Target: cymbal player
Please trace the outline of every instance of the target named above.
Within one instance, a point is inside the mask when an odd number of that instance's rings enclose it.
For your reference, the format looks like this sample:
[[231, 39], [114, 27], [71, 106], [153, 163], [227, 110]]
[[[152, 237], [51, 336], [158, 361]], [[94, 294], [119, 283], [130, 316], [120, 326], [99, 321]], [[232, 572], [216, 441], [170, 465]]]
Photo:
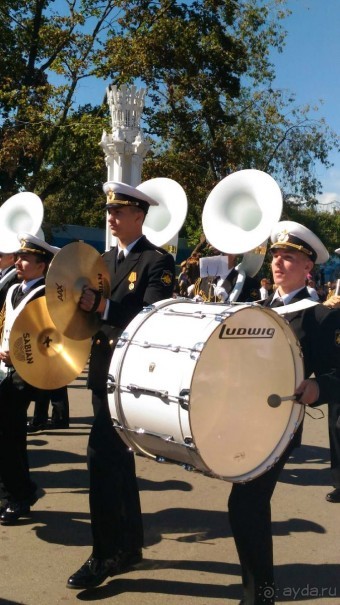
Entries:
[[134, 456], [128, 449], [113, 426], [109, 408], [107, 392], [107, 379], [114, 347], [121, 332], [141, 309], [158, 301], [172, 297], [175, 280], [175, 267], [172, 255], [148, 241], [142, 231], [143, 223], [150, 206], [158, 205], [157, 201], [135, 188], [122, 183], [109, 182], [104, 185], [104, 191], [107, 195], [106, 209], [108, 213], [108, 223], [113, 236], [117, 238], [119, 244], [104, 254], [103, 258], [109, 269], [111, 284], [110, 298], [105, 298], [101, 293], [90, 288], [85, 288], [80, 299], [80, 308], [86, 312], [98, 314], [102, 321], [101, 327], [94, 337], [90, 356], [88, 386], [92, 391], [92, 400], [95, 416], [88, 443], [88, 465], [90, 477], [90, 507], [93, 548], [90, 558], [68, 579], [67, 587], [81, 589], [98, 586], [108, 578], [122, 572], [142, 560], [143, 530], [138, 488], [136, 479]]
[[0, 384], [0, 474], [3, 486], [2, 503], [0, 510], [0, 523], [4, 525], [13, 525], [23, 516], [29, 515], [31, 506], [36, 502], [39, 497], [37, 487], [30, 477], [27, 453], [27, 438], [26, 434], [27, 408], [31, 400], [37, 396], [37, 389], [21, 379], [11, 362], [9, 347], [9, 338], [14, 321], [29, 302], [45, 294], [45, 276], [50, 262], [54, 255], [59, 249], [32, 235], [27, 233], [19, 235], [20, 247], [16, 254], [15, 268], [20, 283], [12, 285], [8, 290], [5, 303], [6, 310], [2, 342], [0, 354], [0, 365], [2, 380]]

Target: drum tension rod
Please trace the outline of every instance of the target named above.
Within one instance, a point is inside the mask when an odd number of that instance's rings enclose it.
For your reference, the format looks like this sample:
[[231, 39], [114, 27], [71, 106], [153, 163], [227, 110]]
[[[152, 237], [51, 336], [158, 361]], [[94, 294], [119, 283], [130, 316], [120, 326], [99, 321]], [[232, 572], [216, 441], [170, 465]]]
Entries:
[[161, 398], [168, 398], [168, 391], [164, 390], [151, 389], [151, 388], [144, 387], [133, 384], [129, 384], [128, 386], [127, 384], [127, 389], [132, 392], [137, 392], [141, 393], [154, 395]]

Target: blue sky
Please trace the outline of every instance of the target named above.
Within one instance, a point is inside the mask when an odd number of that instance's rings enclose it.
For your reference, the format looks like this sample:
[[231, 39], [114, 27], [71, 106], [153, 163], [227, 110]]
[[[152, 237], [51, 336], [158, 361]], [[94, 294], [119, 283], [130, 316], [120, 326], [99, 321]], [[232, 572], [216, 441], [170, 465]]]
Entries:
[[[287, 30], [286, 43], [283, 53], [273, 55], [273, 60], [277, 76], [275, 82], [276, 88], [285, 88], [295, 93], [298, 104], [319, 104], [323, 100], [319, 115], [325, 119], [330, 127], [340, 136], [340, 0], [289, 0], [287, 5], [294, 13], [285, 21], [285, 29]], [[335, 200], [340, 201], [340, 153], [335, 152], [329, 157], [334, 164], [333, 168], [326, 170], [317, 165], [317, 174], [323, 185], [324, 193], [320, 201], [326, 203]]]

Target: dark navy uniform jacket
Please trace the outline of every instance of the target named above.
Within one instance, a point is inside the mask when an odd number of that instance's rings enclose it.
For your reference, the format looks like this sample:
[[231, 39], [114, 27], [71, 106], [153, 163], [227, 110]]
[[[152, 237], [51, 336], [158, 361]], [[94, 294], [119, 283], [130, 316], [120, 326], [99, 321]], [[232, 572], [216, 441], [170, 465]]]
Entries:
[[155, 246], [142, 236], [121, 264], [117, 268], [117, 247], [103, 254], [103, 258], [108, 267], [111, 281], [111, 291], [108, 315], [102, 326], [93, 339], [89, 369], [88, 387], [95, 390], [101, 390], [106, 389], [106, 383], [111, 359], [114, 347], [121, 332], [144, 307], [164, 299], [171, 298], [173, 294], [175, 275], [175, 265], [173, 257], [163, 249]]
[[[285, 313], [284, 317], [288, 322], [299, 340], [303, 354], [305, 379], [314, 374], [320, 389], [320, 395], [317, 404], [339, 402], [340, 398], [340, 309], [329, 309], [320, 303], [295, 312]], [[289, 303], [294, 303], [300, 300], [310, 298], [308, 290], [303, 287]], [[263, 301], [263, 306], [270, 306], [273, 295]]]

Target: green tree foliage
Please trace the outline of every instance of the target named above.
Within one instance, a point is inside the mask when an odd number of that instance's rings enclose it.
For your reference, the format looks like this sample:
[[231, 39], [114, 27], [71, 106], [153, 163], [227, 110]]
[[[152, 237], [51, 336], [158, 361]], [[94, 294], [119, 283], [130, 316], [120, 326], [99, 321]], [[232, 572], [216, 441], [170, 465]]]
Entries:
[[2, 86], [0, 92], [0, 184], [2, 201], [22, 189], [36, 191], [49, 206], [49, 195], [53, 194], [54, 206], [59, 198], [62, 207], [60, 215], [66, 218], [66, 198], [76, 220], [87, 220], [96, 192], [95, 188], [87, 209], [84, 203], [75, 211], [81, 195], [73, 196], [72, 191], [83, 191], [103, 180], [104, 171], [103, 163], [99, 170], [100, 151], [98, 145], [104, 123], [103, 114], [99, 108], [84, 107], [80, 109], [76, 106], [76, 93], [83, 80], [94, 73], [99, 50], [99, 36], [107, 27], [106, 20], [116, 9], [117, 2], [82, 1], [67, 0], [57, 3], [47, 0], [1, 1], [0, 6], [0, 70], [2, 78]]
[[283, 49], [285, 34], [281, 25], [285, 10], [285, 0], [187, 0], [129, 1], [115, 0], [0, 0], [0, 72], [2, 85], [0, 91], [0, 202], [22, 189], [34, 191], [44, 200], [47, 223], [63, 222], [102, 226], [102, 184], [107, 179], [103, 153], [99, 145], [102, 129], [111, 129], [105, 99], [83, 107], [77, 104], [77, 94], [88, 78], [100, 77], [118, 85], [136, 83], [146, 86], [148, 91], [143, 128], [152, 141], [151, 152], [144, 163], [143, 180], [157, 176], [168, 176], [180, 182], [187, 192], [190, 208], [184, 231], [193, 245], [200, 240], [202, 208], [207, 195], [220, 179], [241, 168], [257, 168], [267, 172], [276, 178], [284, 190], [301, 197], [313, 208], [321, 186], [313, 171], [316, 159], [328, 167], [328, 152], [340, 143], [322, 120], [311, 120], [316, 108], [296, 108], [294, 97], [274, 89], [274, 71], [269, 59], [270, 51]]

